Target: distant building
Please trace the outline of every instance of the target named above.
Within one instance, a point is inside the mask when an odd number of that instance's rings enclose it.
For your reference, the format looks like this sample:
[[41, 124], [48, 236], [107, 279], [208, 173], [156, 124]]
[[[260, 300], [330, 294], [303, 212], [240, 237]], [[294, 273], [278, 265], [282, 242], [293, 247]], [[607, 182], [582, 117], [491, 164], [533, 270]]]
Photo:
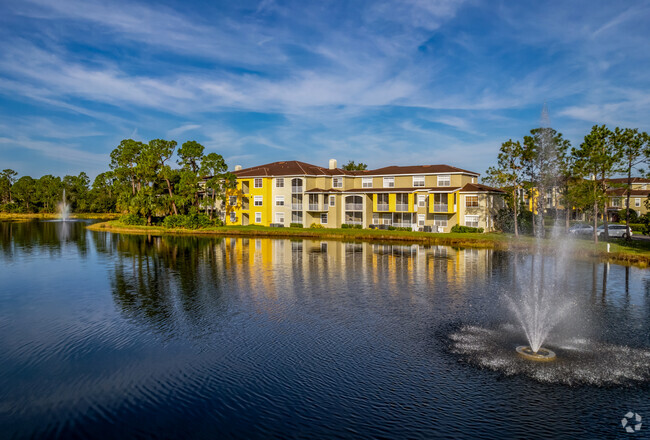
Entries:
[[[618, 212], [626, 207], [627, 191], [627, 178], [616, 178], [612, 179], [607, 179], [608, 186], [607, 193], [607, 210], [609, 219], [614, 220], [618, 216]], [[630, 209], [636, 211], [638, 215], [642, 215], [648, 212], [645, 202], [650, 194], [650, 179], [635, 177], [631, 180], [630, 197]]]
[[360, 225], [364, 228], [382, 225], [448, 233], [455, 224], [483, 228], [487, 231], [493, 230], [493, 216], [504, 204], [504, 191], [477, 183], [480, 174], [447, 165], [390, 166], [373, 170], [349, 171], [338, 168], [335, 160], [331, 160], [328, 168], [297, 161], [276, 162], [244, 169], [236, 168], [237, 188], [229, 193], [225, 205], [217, 207], [226, 225], [279, 225], [288, 226], [293, 223], [308, 227], [316, 223], [327, 228], [339, 228], [343, 225]]

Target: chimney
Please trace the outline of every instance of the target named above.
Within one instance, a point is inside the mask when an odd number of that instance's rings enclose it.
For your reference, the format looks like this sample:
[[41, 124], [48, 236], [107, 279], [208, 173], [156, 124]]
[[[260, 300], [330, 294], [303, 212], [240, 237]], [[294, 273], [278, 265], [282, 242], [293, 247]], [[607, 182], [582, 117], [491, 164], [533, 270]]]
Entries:
[[235, 165], [235, 166], [234, 170], [237, 171], [241, 170], [242, 168], [242, 166], [240, 165]]
[[337, 160], [335, 159], [330, 159], [329, 162], [329, 169], [336, 169], [337, 167]]

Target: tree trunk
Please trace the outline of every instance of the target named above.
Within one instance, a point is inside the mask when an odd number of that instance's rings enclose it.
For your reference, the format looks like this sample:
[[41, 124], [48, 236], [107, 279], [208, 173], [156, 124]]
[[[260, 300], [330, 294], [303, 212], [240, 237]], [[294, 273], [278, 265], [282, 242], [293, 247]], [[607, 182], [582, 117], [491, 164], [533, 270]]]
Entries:
[[[629, 213], [630, 209], [631, 187], [631, 173], [632, 165], [630, 160], [628, 166], [628, 176], [626, 192], [627, 193], [626, 198], [626, 216], [625, 223], [627, 228], [629, 228]], [[631, 240], [631, 236], [626, 231], [625, 238], [627, 240]]]
[[165, 180], [168, 186], [168, 190], [174, 213], [175, 215], [179, 215], [178, 214], [177, 208], [173, 199], [173, 196], [171, 186], [169, 179], [165, 178]]
[[593, 221], [594, 225], [593, 227], [594, 243], [597, 244], [598, 242], [597, 228], [598, 212], [598, 206], [597, 199], [594, 199], [594, 214]]
[[608, 224], [607, 199], [606, 186], [605, 181], [605, 177], [604, 172], [601, 176], [602, 180], [602, 183], [601, 183], [605, 201], [604, 202], [603, 216], [604, 230], [604, 237], [606, 240], [609, 238], [608, 233]]
[[152, 215], [150, 212], [147, 217], [147, 225], [150, 226], [151, 226], [152, 222]]
[[514, 225], [515, 237], [519, 238], [518, 225], [518, 211], [517, 206], [518, 202], [517, 197], [517, 189], [515, 188], [513, 192], [514, 210]]

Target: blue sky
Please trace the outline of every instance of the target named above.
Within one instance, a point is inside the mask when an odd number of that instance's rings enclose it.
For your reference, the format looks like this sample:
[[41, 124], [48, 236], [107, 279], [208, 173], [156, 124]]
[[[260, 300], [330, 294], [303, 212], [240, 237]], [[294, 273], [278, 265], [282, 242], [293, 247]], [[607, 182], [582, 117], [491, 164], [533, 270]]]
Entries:
[[98, 173], [108, 169], [110, 151], [125, 137], [145, 141], [155, 138], [194, 140], [223, 155], [231, 167], [295, 159], [326, 166], [328, 158], [361, 161], [373, 166], [445, 163], [483, 173], [495, 160], [500, 144], [510, 138], [520, 138], [539, 124], [541, 107], [547, 101], [552, 125], [576, 146], [595, 123], [650, 130], [650, 2], [573, 1], [569, 2], [408, 0], [394, 1], [185, 1], [0, 0], [0, 169], [11, 168], [23, 175]]

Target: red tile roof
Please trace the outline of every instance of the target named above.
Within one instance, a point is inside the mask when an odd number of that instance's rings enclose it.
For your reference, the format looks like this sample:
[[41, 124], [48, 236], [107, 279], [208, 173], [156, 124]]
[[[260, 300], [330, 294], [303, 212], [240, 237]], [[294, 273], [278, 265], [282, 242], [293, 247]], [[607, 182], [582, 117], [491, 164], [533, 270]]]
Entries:
[[480, 174], [474, 172], [447, 165], [443, 164], [438, 165], [426, 165], [404, 166], [390, 166], [372, 170], [357, 171], [355, 174], [359, 176], [384, 175], [422, 174], [443, 173], [463, 173], [477, 176]]
[[485, 185], [476, 183], [467, 183], [459, 192], [489, 192], [506, 193], [503, 190]]

